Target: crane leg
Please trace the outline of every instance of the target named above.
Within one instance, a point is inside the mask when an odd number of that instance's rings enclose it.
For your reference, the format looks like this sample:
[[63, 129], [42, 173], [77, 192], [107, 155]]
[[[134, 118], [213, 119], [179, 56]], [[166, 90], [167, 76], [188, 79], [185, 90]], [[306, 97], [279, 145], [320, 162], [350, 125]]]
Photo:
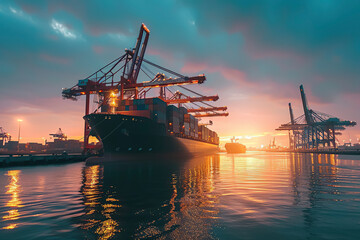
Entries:
[[[84, 152], [85, 154], [88, 150], [88, 143], [89, 139], [90, 127], [86, 120], [85, 122], [84, 131]], [[88, 90], [86, 93], [86, 102], [85, 111], [85, 115], [88, 115], [89, 113], [90, 97], [90, 93]]]

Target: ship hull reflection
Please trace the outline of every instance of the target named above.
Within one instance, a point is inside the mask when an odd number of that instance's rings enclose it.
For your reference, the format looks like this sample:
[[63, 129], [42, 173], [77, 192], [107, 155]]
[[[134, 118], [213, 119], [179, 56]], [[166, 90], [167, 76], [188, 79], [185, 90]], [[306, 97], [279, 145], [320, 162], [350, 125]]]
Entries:
[[[82, 217], [81, 222], [86, 235], [94, 235], [100, 239], [107, 239], [115, 237], [119, 239], [141, 238], [153, 238], [190, 239], [196, 235], [209, 238], [209, 219], [213, 219], [217, 212], [208, 210], [213, 207], [213, 200], [206, 190], [211, 188], [209, 182], [203, 182], [205, 175], [210, 176], [211, 171], [208, 167], [212, 164], [192, 164], [198, 160], [181, 159], [182, 161], [169, 159], [126, 159], [122, 158], [120, 162], [113, 159], [102, 159], [100, 164], [93, 164], [85, 167], [83, 171], [83, 185], [81, 189], [84, 201], [86, 214]], [[214, 157], [202, 157], [200, 161], [214, 161]], [[204, 195], [198, 195], [199, 188], [203, 189]]]

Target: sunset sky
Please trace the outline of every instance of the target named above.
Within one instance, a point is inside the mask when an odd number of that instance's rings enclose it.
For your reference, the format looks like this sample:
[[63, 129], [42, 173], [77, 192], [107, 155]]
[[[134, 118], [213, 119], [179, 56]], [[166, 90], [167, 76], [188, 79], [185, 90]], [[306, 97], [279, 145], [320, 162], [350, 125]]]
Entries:
[[[218, 94], [221, 98], [215, 105], [228, 106], [229, 118], [212, 118], [214, 125], [210, 128], [217, 131], [224, 141], [232, 136], [241, 136], [241, 141], [250, 146], [266, 145], [276, 135], [278, 144], [287, 145], [287, 132], [274, 132], [280, 124], [289, 122], [288, 103], [292, 101], [295, 117], [303, 113], [298, 85], [303, 84], [308, 98], [310, 108], [348, 120], [360, 121], [360, 66], [360, 1], [354, 0], [300, 0], [204, 1], [178, 0], [90, 1], [86, 0], [70, 1], [16, 1], [1, 0], [0, 6], [0, 125], [16, 139], [18, 132], [18, 119], [24, 119], [21, 123], [22, 142], [34, 141], [40, 142], [60, 127], [72, 138], [81, 138], [83, 131], [84, 98], [76, 102], [62, 99], [61, 89], [70, 87], [124, 53], [124, 49], [134, 47], [141, 22], [145, 23], [151, 31], [146, 58], [161, 65], [188, 76], [205, 73], [207, 81], [194, 89], [206, 95]], [[360, 127], [356, 126], [345, 131], [339, 140], [356, 142], [360, 135]]]

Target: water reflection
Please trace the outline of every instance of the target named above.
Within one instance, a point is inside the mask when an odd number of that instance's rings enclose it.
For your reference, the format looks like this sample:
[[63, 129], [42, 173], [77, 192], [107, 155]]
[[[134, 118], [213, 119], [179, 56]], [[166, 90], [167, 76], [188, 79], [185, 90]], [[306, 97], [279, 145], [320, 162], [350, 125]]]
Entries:
[[7, 211], [7, 215], [3, 216], [4, 221], [9, 221], [9, 224], [6, 226], [2, 228], [4, 229], [13, 229], [17, 227], [17, 223], [13, 221], [16, 220], [20, 218], [19, 208], [22, 207], [22, 203], [19, 197], [20, 190], [21, 190], [19, 182], [19, 176], [21, 172], [20, 170], [12, 170], [5, 173], [8, 177], [10, 183], [6, 186], [6, 190], [7, 189], [5, 193], [9, 195], [9, 199], [6, 204], [6, 207], [9, 207], [9, 210]]
[[81, 218], [82, 226], [87, 236], [101, 239], [118, 238], [125, 239], [132, 238], [189, 239], [200, 238], [205, 239], [221, 237], [213, 232], [225, 233], [218, 229], [219, 220], [237, 225], [230, 238], [242, 236], [243, 232], [251, 232], [255, 235], [266, 233], [266, 226], [280, 225], [279, 229], [284, 228], [287, 219], [294, 218], [299, 226], [303, 226], [302, 232], [288, 232], [289, 236], [298, 237], [304, 234], [311, 238], [316, 235], [316, 227], [323, 222], [317, 209], [321, 206], [334, 207], [328, 204], [329, 201], [341, 201], [342, 194], [338, 187], [338, 161], [335, 155], [294, 154], [268, 155], [215, 155], [178, 162], [137, 160], [116, 162], [85, 167], [83, 171], [83, 186], [81, 191], [84, 197], [85, 210], [86, 214]]
[[117, 162], [87, 166], [82, 163], [54, 166], [25, 167], [20, 170], [0, 169], [0, 239], [149, 239], [268, 239], [359, 239], [360, 230], [356, 221], [360, 216], [360, 157], [339, 157], [332, 155], [300, 154], [249, 152], [245, 154], [220, 154], [174, 162], [169, 160], [157, 161], [141, 159], [123, 159]]
[[338, 179], [337, 156], [335, 155], [321, 154], [290, 154], [290, 168], [292, 176], [294, 199], [294, 205], [304, 204], [302, 212], [305, 229], [309, 237], [316, 237], [316, 226], [326, 219], [321, 219], [318, 212], [318, 208], [327, 204], [332, 201], [334, 202], [341, 201], [341, 193], [336, 186], [338, 185]]
[[214, 173], [219, 172], [215, 169], [219, 164], [219, 156], [211, 156], [202, 161], [193, 160], [189, 162], [184, 161], [172, 162], [164, 160], [152, 161], [133, 160], [129, 162], [121, 162], [84, 167], [82, 192], [84, 199], [86, 213], [82, 219], [82, 227], [87, 233], [100, 239], [108, 239], [113, 237], [126, 239], [131, 238], [141, 239], [146, 238], [154, 238], [193, 239], [194, 235], [204, 238], [209, 236], [211, 224], [209, 220], [215, 217], [218, 211], [215, 206], [217, 197], [213, 193], [214, 188], [213, 181]]
[[[317, 192], [319, 187], [325, 184], [328, 185], [334, 185], [336, 182], [338, 170], [336, 166], [337, 162], [337, 155], [319, 154], [302, 154], [290, 153], [290, 169], [292, 184], [294, 195], [294, 204], [301, 202], [301, 198], [307, 198], [309, 194], [304, 195], [300, 194], [305, 190], [309, 190], [309, 192], [313, 194]], [[309, 200], [315, 200], [312, 198], [308, 198]], [[335, 188], [332, 193], [336, 192]]]

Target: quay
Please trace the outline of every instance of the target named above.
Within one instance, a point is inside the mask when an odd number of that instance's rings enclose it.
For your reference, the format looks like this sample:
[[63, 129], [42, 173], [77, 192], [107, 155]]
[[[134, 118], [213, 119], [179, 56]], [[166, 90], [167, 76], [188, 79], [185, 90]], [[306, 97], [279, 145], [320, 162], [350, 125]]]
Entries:
[[267, 149], [266, 152], [282, 152], [301, 153], [305, 153], [324, 154], [329, 154], [348, 155], [360, 155], [360, 149], [352, 150], [333, 149], [297, 149], [293, 150], [285, 149]]
[[47, 154], [27, 154], [17, 153], [11, 154], [0, 154], [0, 167], [17, 166], [37, 165], [58, 164], [85, 161], [88, 156], [80, 153], [75, 153]]

